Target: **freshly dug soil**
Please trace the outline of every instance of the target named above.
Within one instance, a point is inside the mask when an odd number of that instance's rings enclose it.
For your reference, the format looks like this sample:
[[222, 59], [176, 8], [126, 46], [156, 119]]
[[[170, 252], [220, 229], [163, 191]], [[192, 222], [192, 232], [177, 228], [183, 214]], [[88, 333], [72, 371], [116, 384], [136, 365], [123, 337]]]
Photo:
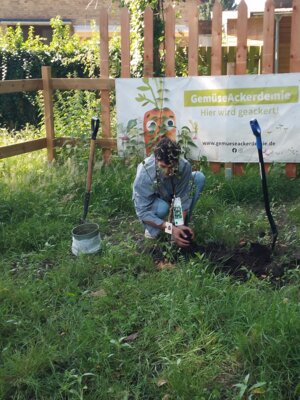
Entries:
[[[278, 281], [285, 273], [289, 269], [296, 268], [300, 261], [300, 255], [291, 255], [283, 257], [287, 253], [287, 249], [278, 245], [272, 253], [271, 246], [266, 246], [256, 242], [249, 243], [242, 241], [239, 247], [232, 249], [228, 249], [223, 245], [215, 243], [211, 243], [205, 246], [193, 242], [189, 248], [181, 249], [177, 251], [173, 261], [176, 262], [180, 256], [187, 258], [194, 257], [196, 253], [200, 254], [204, 254], [206, 258], [210, 260], [216, 270], [229, 274], [240, 280], [247, 280], [250, 272], [261, 278], [270, 278]], [[165, 255], [161, 248], [157, 245], [152, 248], [151, 253], [156, 264], [161, 266], [163, 262], [169, 263], [170, 260], [165, 260]], [[281, 262], [283, 258], [286, 262]]]

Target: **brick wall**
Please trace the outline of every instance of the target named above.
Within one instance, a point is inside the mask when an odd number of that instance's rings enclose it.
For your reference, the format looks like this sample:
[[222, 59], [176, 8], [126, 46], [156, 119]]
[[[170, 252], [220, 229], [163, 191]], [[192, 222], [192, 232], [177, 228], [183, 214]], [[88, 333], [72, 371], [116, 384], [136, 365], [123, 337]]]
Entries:
[[113, 24], [117, 22], [118, 8], [115, 2], [111, 7], [112, 1], [110, 0], [78, 0], [74, 1], [68, 0], [44, 0], [40, 1], [28, 0], [2, 0], [0, 10], [0, 19], [50, 19], [59, 15], [63, 18], [67, 19], [71, 19], [73, 25], [90, 25], [90, 20], [98, 18], [100, 8], [104, 7], [109, 9], [112, 17], [109, 22]]
[[[34, 19], [50, 19], [58, 15], [65, 19], [71, 19], [73, 25], [85, 25], [90, 26], [90, 21], [94, 19], [97, 21], [100, 8], [107, 8], [109, 11], [109, 24], [114, 25], [119, 24], [119, 11], [118, 2], [114, 2], [111, 0], [78, 0], [74, 1], [68, 0], [44, 0], [40, 1], [30, 0], [1, 0], [0, 17], [2, 19], [25, 19], [29, 20]], [[185, 7], [188, 2], [200, 4], [200, 0], [188, 0], [175, 7], [181, 11], [183, 19], [180, 23], [186, 23]], [[164, 3], [168, 4], [168, 0]]]

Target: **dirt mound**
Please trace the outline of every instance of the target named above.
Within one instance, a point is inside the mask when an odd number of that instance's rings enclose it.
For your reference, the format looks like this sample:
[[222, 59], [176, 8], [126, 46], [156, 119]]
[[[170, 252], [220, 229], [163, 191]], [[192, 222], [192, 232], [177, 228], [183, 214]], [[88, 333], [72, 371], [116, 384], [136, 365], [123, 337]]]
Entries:
[[[257, 243], [252, 243], [248, 244], [243, 242], [240, 247], [230, 250], [224, 246], [215, 244], [211, 244], [202, 250], [208, 258], [215, 264], [217, 269], [235, 276], [241, 279], [246, 279], [250, 271], [258, 276], [265, 276], [270, 274], [272, 261], [272, 253], [270, 248], [264, 245]], [[192, 255], [198, 246], [193, 244], [188, 251]]]
[[[224, 245], [216, 243], [210, 243], [204, 246], [193, 242], [189, 248], [183, 249], [176, 249], [174, 253], [172, 262], [176, 262], [181, 257], [188, 259], [200, 254], [205, 256], [214, 266], [216, 270], [229, 274], [240, 280], [247, 280], [250, 272], [261, 278], [270, 278], [278, 281], [285, 273], [289, 269], [295, 268], [299, 265], [300, 259], [300, 255], [287, 255], [287, 249], [277, 245], [273, 253], [270, 246], [266, 246], [257, 242], [249, 242], [241, 241], [239, 247], [232, 249], [227, 249]], [[150, 251], [155, 263], [161, 267], [162, 263], [170, 264], [170, 260], [167, 256], [163, 246], [155, 245]]]

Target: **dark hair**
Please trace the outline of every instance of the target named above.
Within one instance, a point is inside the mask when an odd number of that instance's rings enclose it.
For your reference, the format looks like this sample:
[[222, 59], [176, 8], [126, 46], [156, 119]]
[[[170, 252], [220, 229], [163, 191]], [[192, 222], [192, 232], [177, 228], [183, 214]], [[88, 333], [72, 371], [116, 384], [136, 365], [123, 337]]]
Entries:
[[169, 165], [174, 162], [178, 161], [181, 153], [181, 149], [178, 143], [175, 142], [166, 137], [163, 137], [158, 143], [155, 148], [154, 151], [155, 158], [159, 161], [163, 161], [165, 164]]

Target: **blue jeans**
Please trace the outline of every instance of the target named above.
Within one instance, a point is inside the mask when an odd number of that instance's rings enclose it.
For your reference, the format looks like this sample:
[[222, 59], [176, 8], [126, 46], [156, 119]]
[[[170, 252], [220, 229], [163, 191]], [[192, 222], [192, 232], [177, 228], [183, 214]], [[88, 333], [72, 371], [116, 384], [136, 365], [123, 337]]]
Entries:
[[[186, 219], [186, 224], [190, 220], [192, 212], [194, 208], [196, 203], [199, 198], [204, 186], [205, 182], [205, 177], [203, 173], [199, 171], [193, 171], [192, 174], [192, 179], [191, 179], [189, 191], [192, 198], [191, 204]], [[153, 204], [153, 208], [155, 209], [155, 213], [159, 218], [164, 219], [168, 215], [170, 206], [167, 202], [157, 197]], [[156, 237], [160, 233], [160, 229], [149, 226], [145, 224], [145, 226], [148, 230], [152, 237]]]

